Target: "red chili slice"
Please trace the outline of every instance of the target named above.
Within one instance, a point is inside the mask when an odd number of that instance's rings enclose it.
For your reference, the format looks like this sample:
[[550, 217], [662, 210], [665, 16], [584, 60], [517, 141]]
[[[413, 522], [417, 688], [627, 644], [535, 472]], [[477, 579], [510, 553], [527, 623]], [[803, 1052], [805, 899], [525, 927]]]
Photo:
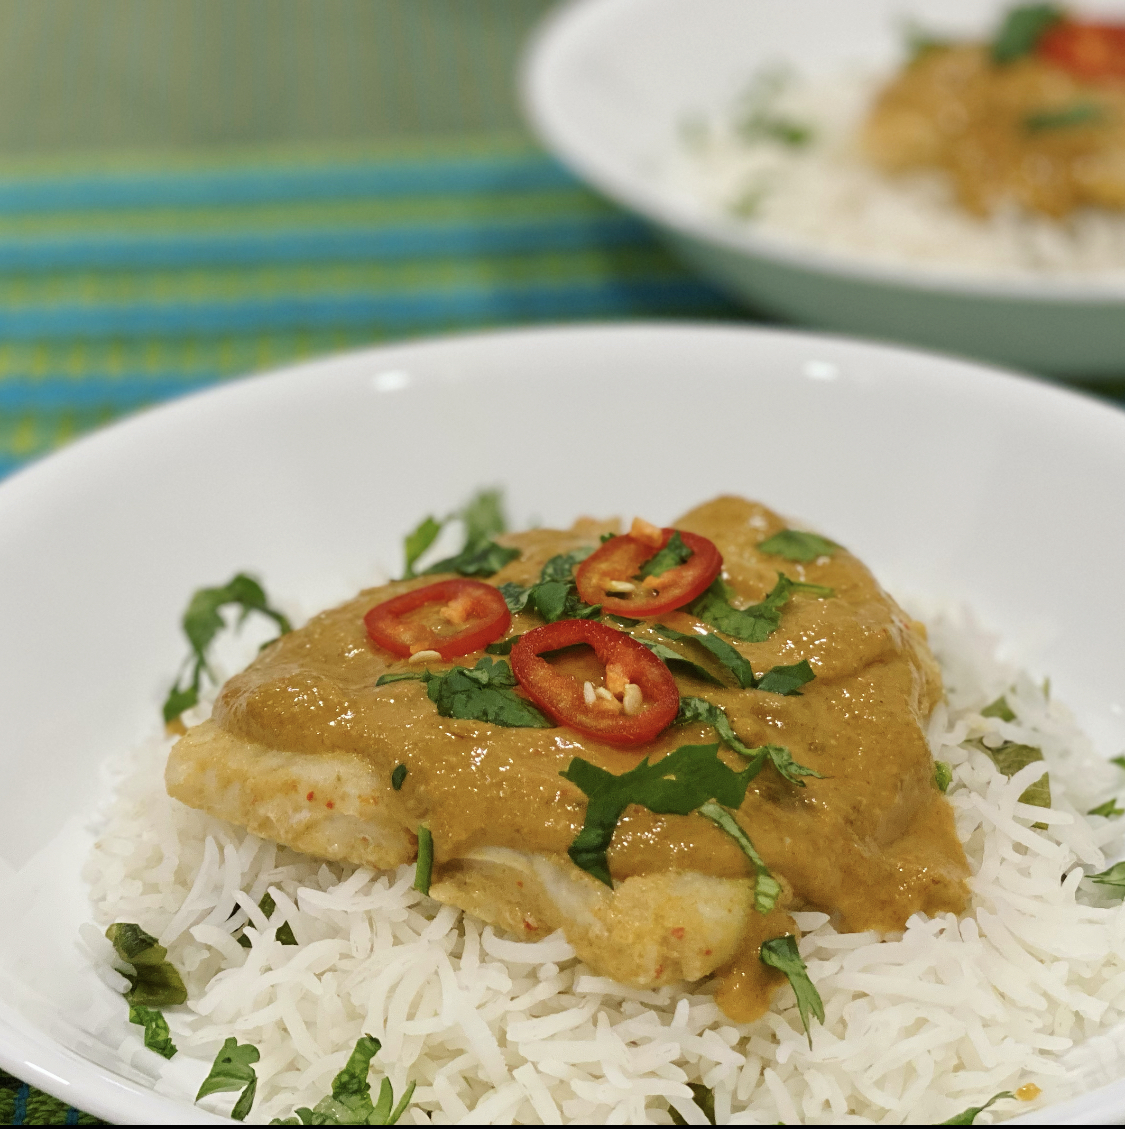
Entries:
[[1064, 20], [1055, 24], [1044, 33], [1037, 45], [1037, 54], [1082, 79], [1125, 78], [1125, 25], [1105, 23], [1086, 23]]
[[[560, 621], [527, 631], [511, 649], [511, 668], [524, 691], [540, 708], [559, 723], [588, 736], [616, 746], [636, 746], [652, 740], [674, 721], [679, 708], [679, 693], [668, 667], [646, 648], [626, 634], [601, 623], [581, 619]], [[589, 703], [582, 682], [553, 668], [541, 655], [546, 652], [578, 644], [589, 644], [606, 668], [606, 690], [622, 693], [625, 701], [597, 696]]]
[[435, 651], [444, 659], [467, 654], [481, 649], [505, 635], [511, 623], [511, 614], [503, 597], [495, 587], [472, 579], [454, 578], [417, 588], [375, 606], [363, 618], [369, 636], [375, 644], [399, 656], [407, 656], [424, 651]]
[[[721, 571], [722, 558], [713, 542], [699, 535], [669, 528], [660, 529], [636, 521], [630, 534], [611, 538], [579, 565], [575, 575], [579, 594], [586, 603], [603, 605], [605, 610], [634, 618], [652, 617], [683, 606], [703, 593]], [[657, 576], [635, 579], [642, 565], [667, 544], [675, 531], [692, 553], [685, 563], [670, 569]]]

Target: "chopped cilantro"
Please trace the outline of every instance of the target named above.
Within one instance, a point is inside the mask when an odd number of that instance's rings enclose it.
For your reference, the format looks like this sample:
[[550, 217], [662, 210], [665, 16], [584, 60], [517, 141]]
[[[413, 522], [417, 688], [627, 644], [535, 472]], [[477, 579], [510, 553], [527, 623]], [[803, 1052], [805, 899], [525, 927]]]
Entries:
[[[987, 746], [980, 739], [969, 742], [988, 755], [1002, 774], [1009, 778], [1028, 765], [1043, 760], [1043, 754], [1039, 748], [1006, 741], [994, 748]], [[1027, 787], [1019, 797], [1019, 802], [1033, 806], [1051, 808], [1051, 799], [1049, 774], [1045, 773], [1040, 779]]]
[[672, 725], [700, 723], [711, 725], [725, 744], [749, 760], [750, 779], [757, 775], [768, 759], [784, 779], [799, 786], [804, 786], [801, 776], [821, 778], [821, 774], [794, 761], [788, 749], [782, 746], [769, 744], [754, 748], [748, 747], [735, 734], [728, 718], [723, 710], [713, 703], [697, 697], [681, 697], [679, 710]]
[[638, 579], [660, 576], [672, 569], [683, 565], [695, 554], [683, 541], [679, 531], [674, 531], [665, 546], [652, 557], [642, 564], [636, 575]]
[[780, 556], [787, 560], [806, 563], [823, 556], [830, 556], [841, 547], [832, 541], [813, 533], [791, 529], [785, 529], [760, 542], [756, 548], [763, 553]]
[[[275, 931], [275, 939], [284, 946], [296, 946], [298, 942], [296, 940], [289, 923], [286, 919]], [[276, 910], [276, 903], [268, 891], [263, 896], [259, 904], [260, 909], [268, 921], [272, 919]]]
[[810, 1013], [823, 1025], [825, 1015], [823, 1003], [819, 994], [808, 975], [806, 967], [799, 954], [796, 938], [789, 934], [765, 941], [760, 947], [760, 959], [763, 963], [784, 973], [794, 991], [801, 1020], [811, 1047], [811, 1028], [809, 1020]]
[[1125, 770], [1125, 755], [1115, 757], [1110, 758], [1110, 762]]
[[491, 540], [480, 543], [469, 543], [455, 556], [441, 560], [425, 570], [425, 575], [448, 572], [455, 572], [462, 576], [475, 577], [489, 577], [521, 555], [521, 551], [513, 547], [504, 547]]
[[1006, 722], [1010, 722], [1015, 720], [1016, 716], [1007, 703], [1006, 697], [1002, 696], [987, 705], [980, 711], [982, 716], [999, 719]]
[[[686, 1083], [691, 1091], [694, 1104], [702, 1111], [709, 1124], [716, 1125], [715, 1106], [715, 1100], [713, 1090], [701, 1083]], [[674, 1125], [687, 1125], [687, 1121], [678, 1112], [675, 1107], [669, 1104], [668, 1112]]]
[[260, 584], [250, 576], [239, 573], [223, 587], [198, 589], [193, 595], [182, 619], [182, 627], [191, 648], [189, 680], [182, 686], [178, 678], [163, 704], [163, 717], [166, 724], [172, 723], [186, 710], [197, 704], [203, 675], [212, 676], [207, 661], [207, 653], [215, 637], [224, 625], [219, 609], [234, 604], [242, 609], [239, 624], [252, 612], [257, 612], [273, 620], [278, 626], [279, 636], [292, 630], [289, 621], [282, 613], [269, 606], [266, 595]]
[[778, 99], [788, 81], [788, 76], [783, 69], [767, 68], [758, 73], [743, 97], [742, 105], [734, 124], [741, 136], [749, 142], [772, 141], [791, 148], [800, 148], [809, 144], [815, 135], [811, 126], [778, 112], [776, 105]]
[[504, 512], [501, 489], [480, 490], [457, 514], [465, 525], [466, 543], [476, 543], [485, 541], [507, 531], [507, 521]]
[[404, 579], [409, 579], [415, 576], [414, 565], [421, 556], [428, 550], [442, 530], [445, 522], [439, 522], [431, 515], [425, 518], [404, 540], [404, 550], [405, 562]]
[[585, 604], [578, 596], [573, 574], [574, 567], [592, 553], [592, 548], [584, 547], [565, 554], [559, 554], [549, 559], [542, 568], [539, 582], [526, 588], [510, 582], [500, 586], [499, 590], [513, 615], [529, 607], [549, 623], [562, 619], [595, 618], [600, 614], [601, 606]]
[[1102, 106], [1091, 102], [1078, 102], [1066, 107], [1044, 110], [1029, 114], [1022, 119], [1024, 127], [1030, 134], [1051, 130], [1099, 123], [1105, 120], [1105, 111]]
[[1089, 810], [1087, 814], [1100, 816], [1110, 819], [1115, 819], [1125, 815], [1125, 810], [1118, 806], [1116, 798], [1112, 798], [1102, 804]]
[[133, 923], [114, 923], [107, 928], [105, 935], [113, 944], [118, 957], [134, 969], [134, 973], [123, 973], [132, 985], [124, 997], [130, 1004], [146, 1007], [162, 1007], [186, 1002], [187, 992], [179, 973], [167, 959], [167, 949], [159, 944], [155, 938]]
[[646, 757], [633, 769], [620, 775], [615, 775], [581, 758], [573, 758], [562, 776], [586, 793], [588, 803], [583, 827], [570, 846], [568, 854], [575, 864], [612, 888], [606, 854], [619, 818], [629, 804], [636, 804], [658, 814], [689, 814], [711, 799], [729, 807], [739, 807], [755, 770], [750, 767], [737, 774], [717, 757], [718, 743], [710, 745], [683, 746], [651, 765]]
[[1047, 30], [1064, 17], [1064, 9], [1053, 4], [1025, 4], [1008, 10], [991, 46], [992, 60], [999, 64], [1006, 64], [1032, 53]]
[[333, 1079], [330, 1095], [320, 1100], [313, 1109], [298, 1108], [292, 1118], [272, 1120], [271, 1124], [366, 1125], [394, 1125], [410, 1103], [416, 1083], [411, 1082], [397, 1106], [392, 1111], [393, 1091], [389, 1078], [382, 1078], [378, 1102], [372, 1103], [368, 1078], [371, 1061], [381, 1048], [380, 1040], [365, 1034], [358, 1040], [346, 1065]]
[[772, 875], [750, 840], [731, 813], [714, 801], [709, 801], [699, 807], [698, 813], [709, 819], [732, 837], [755, 868], [756, 878], [754, 898], [756, 911], [764, 915], [772, 911], [781, 892], [781, 886]]
[[485, 647], [486, 653], [494, 655], [503, 656], [510, 655], [511, 651], [514, 646], [522, 636], [520, 635], [514, 635], [502, 641], [489, 644]]
[[727, 588], [720, 577], [698, 598], [687, 606], [686, 610], [715, 629], [742, 641], [751, 642], [763, 642], [779, 627], [782, 610], [795, 591], [806, 591], [819, 598], [828, 598], [835, 594], [831, 588], [792, 580], [782, 573], [778, 573], [778, 579], [774, 587], [761, 602], [743, 609], [735, 609], [730, 602]]
[[251, 1109], [256, 1092], [257, 1078], [253, 1064], [259, 1061], [260, 1053], [252, 1044], [238, 1044], [236, 1037], [228, 1037], [218, 1053], [210, 1071], [197, 1093], [195, 1102], [212, 1093], [232, 1091], [242, 1091], [230, 1115], [235, 1120], [244, 1120]]
[[408, 773], [407, 768], [405, 764], [399, 764], [393, 771], [391, 777], [392, 788], [397, 791], [401, 789]]
[[712, 633], [701, 634], [680, 632], [662, 625], [656, 625], [655, 630], [665, 637], [675, 641], [682, 641], [695, 643], [707, 650], [736, 680], [740, 688], [752, 688], [758, 685], [750, 663], [729, 643]]
[[419, 672], [397, 672], [382, 675], [376, 682], [376, 687], [400, 681], [417, 680], [426, 684], [428, 697], [435, 703], [441, 716], [480, 721], [507, 727], [551, 728], [555, 724], [544, 716], [536, 707], [512, 691], [517, 683], [508, 662], [483, 656], [472, 669], [456, 665], [444, 673], [435, 675], [427, 669]]
[[416, 872], [415, 880], [413, 884], [414, 888], [423, 894], [428, 895], [431, 883], [433, 862], [433, 842], [432, 835], [427, 825], [423, 823], [419, 825], [417, 836], [418, 840], [418, 846]]
[[722, 681], [705, 668], [685, 657], [669, 647], [643, 639], [635, 640], [640, 643], [670, 667], [715, 685], [723, 686]]
[[168, 1024], [160, 1011], [137, 1004], [131, 1004], [129, 1010], [129, 1022], [144, 1027], [144, 1046], [169, 1060], [176, 1055], [177, 1049], [172, 1041]]
[[1113, 895], [1120, 899], [1125, 898], [1125, 861], [1114, 864], [1105, 871], [1095, 874], [1086, 876], [1091, 882], [1111, 888]]
[[756, 689], [784, 696], [800, 696], [800, 687], [815, 679], [815, 675], [807, 659], [791, 665], [779, 665], [772, 668], [759, 679]]
[[934, 779], [936, 787], [943, 793], [947, 791], [952, 779], [952, 768], [948, 763], [936, 760], [935, 764]]
[[1014, 1099], [1014, 1093], [1003, 1091], [994, 1095], [986, 1102], [982, 1106], [969, 1108], [940, 1124], [947, 1125], [972, 1125], [978, 1115], [986, 1110], [999, 1100], [1006, 1099]]

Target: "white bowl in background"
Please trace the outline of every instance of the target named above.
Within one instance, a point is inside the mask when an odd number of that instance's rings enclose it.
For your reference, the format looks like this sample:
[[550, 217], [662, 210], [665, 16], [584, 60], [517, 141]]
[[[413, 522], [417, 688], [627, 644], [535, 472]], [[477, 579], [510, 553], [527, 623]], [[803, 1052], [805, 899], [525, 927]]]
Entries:
[[[806, 79], [828, 78], [853, 69], [890, 69], [901, 57], [903, 19], [945, 32], [984, 38], [1008, 4], [988, 0], [601, 0], [572, 0], [547, 18], [526, 54], [521, 83], [525, 109], [540, 138], [563, 162], [607, 196], [648, 220], [681, 258], [734, 297], [763, 312], [821, 328], [940, 349], [1056, 375], [1087, 378], [1125, 376], [1125, 274], [1064, 279], [1035, 275], [995, 277], [927, 264], [892, 264], [787, 238], [710, 210], [664, 170], [682, 158], [681, 128], [687, 114], [727, 107], [758, 68], [785, 60]], [[1082, 3], [1082, 12], [1123, 15], [1120, 0]]]
[[[184, 650], [177, 623], [190, 592], [245, 568], [259, 574], [278, 603], [315, 588], [329, 601], [401, 566], [401, 537], [426, 512], [447, 512], [481, 484], [502, 484], [514, 523], [568, 524], [578, 513], [641, 514], [661, 523], [720, 491], [753, 495], [849, 544], [892, 589], [966, 602], [1056, 689], [1107, 756], [1125, 747], [1125, 523], [1125, 414], [1091, 399], [980, 366], [899, 349], [783, 331], [648, 324], [537, 330], [440, 339], [335, 356], [184, 398], [88, 436], [0, 484], [0, 870], [0, 1065], [57, 1096], [114, 1122], [212, 1122], [220, 1119], [155, 1092], [115, 1057], [116, 1044], [83, 1031], [83, 1013], [107, 992], [78, 953], [77, 929], [90, 915], [82, 868], [104, 763], [150, 731]], [[1125, 1105], [1125, 1080], [1041, 1113], [1040, 1121], [1113, 1120]]]

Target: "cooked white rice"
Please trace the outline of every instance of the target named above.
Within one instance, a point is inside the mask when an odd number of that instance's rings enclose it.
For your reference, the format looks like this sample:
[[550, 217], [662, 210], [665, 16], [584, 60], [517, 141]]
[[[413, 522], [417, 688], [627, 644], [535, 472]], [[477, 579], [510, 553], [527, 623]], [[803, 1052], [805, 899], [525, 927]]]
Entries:
[[[914, 916], [902, 935], [837, 934], [822, 913], [798, 913], [801, 952], [825, 1003], [826, 1019], [807, 1043], [789, 987], [778, 994], [771, 1012], [754, 1024], [734, 1025], [716, 1008], [707, 983], [642, 991], [621, 986], [583, 967], [560, 933], [532, 945], [511, 940], [412, 890], [413, 866], [386, 873], [330, 864], [281, 848], [169, 799], [161, 782], [168, 742], [156, 739], [123, 765], [118, 791], [86, 869], [96, 921], [82, 930], [99, 976], [121, 987], [102, 928], [111, 921], [135, 921], [160, 938], [189, 986], [189, 1004], [165, 1011], [180, 1052], [170, 1063], [143, 1049], [138, 1026], [121, 1041], [121, 1055], [153, 1078], [157, 1089], [190, 1101], [227, 1035], [260, 1048], [258, 1099], [248, 1120], [264, 1122], [321, 1099], [362, 1032], [383, 1040], [373, 1076], [386, 1069], [398, 1095], [410, 1078], [419, 1084], [403, 1123], [670, 1123], [669, 1104], [689, 1123], [706, 1123], [686, 1083], [712, 1086], [719, 1124], [938, 1122], [997, 1093], [1033, 1082], [1043, 1093], [1033, 1106], [1008, 1100], [981, 1117], [1001, 1119], [1110, 1081], [1125, 1042], [1125, 910], [1080, 881], [1118, 851], [1125, 823], [1082, 814], [1124, 788], [1125, 774], [1096, 755], [1067, 712], [1036, 683], [993, 658], [994, 643], [962, 616], [929, 617], [932, 643], [945, 672], [948, 702], [936, 710], [929, 730], [934, 756], [954, 766], [949, 795], [972, 868], [972, 908], [963, 918]], [[1008, 780], [967, 739], [1008, 740], [1042, 747], [1051, 776], [1052, 810], [1023, 806], [1017, 797], [1044, 769], [1035, 763]], [[277, 943], [256, 905], [268, 889], [300, 944]], [[1003, 692], [1018, 718], [1011, 723], [980, 716], [979, 709]], [[211, 1110], [229, 1112], [234, 1094], [204, 1099]], [[253, 948], [243, 950], [231, 937], [244, 923]]]
[[[668, 184], [676, 192], [694, 199], [703, 212], [742, 222], [763, 233], [891, 264], [929, 265], [983, 274], [1100, 277], [1125, 284], [1125, 213], [1083, 207], [1064, 220], [1054, 220], [1011, 207], [978, 220], [956, 204], [948, 180], [939, 173], [919, 173], [889, 178], [865, 162], [856, 149], [855, 134], [885, 76], [853, 74], [826, 81], [802, 83], [783, 73], [766, 71], [752, 84], [760, 91], [750, 99], [773, 113], [812, 127], [813, 143], [795, 148], [769, 139], [748, 140], [737, 125], [747, 114], [741, 102], [710, 113], [693, 113], [683, 124], [681, 152], [665, 167]], [[776, 78], [776, 93], [763, 96], [761, 90]]]

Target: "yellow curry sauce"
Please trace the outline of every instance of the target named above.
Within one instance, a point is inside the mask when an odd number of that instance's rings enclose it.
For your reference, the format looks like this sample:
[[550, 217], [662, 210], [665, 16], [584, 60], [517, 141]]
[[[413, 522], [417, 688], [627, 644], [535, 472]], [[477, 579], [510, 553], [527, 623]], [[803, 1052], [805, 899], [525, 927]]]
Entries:
[[862, 129], [860, 141], [867, 158], [889, 174], [935, 169], [949, 175], [958, 203], [973, 214], [983, 216], [1008, 203], [1058, 219], [1085, 205], [1125, 210], [1125, 82], [1084, 80], [1034, 53], [1002, 64], [995, 61], [987, 44], [958, 44], [931, 46], [910, 63], [879, 94]]
[[[718, 972], [718, 1001], [730, 1017], [744, 1021], [762, 1014], [783, 976], [758, 961], [762, 940], [797, 931], [789, 910], [829, 912], [841, 930], [900, 931], [911, 914], [964, 910], [968, 869], [948, 804], [936, 785], [924, 726], [943, 688], [923, 633], [882, 590], [863, 564], [843, 549], [804, 565], [759, 552], [757, 544], [786, 527], [781, 518], [757, 503], [725, 496], [691, 511], [674, 525], [715, 541], [738, 607], [761, 601], [781, 573], [834, 589], [831, 599], [796, 592], [782, 613], [780, 627], [764, 642], [734, 644], [759, 675], [775, 665], [809, 661], [817, 676], [796, 696], [721, 687], [676, 672], [679, 692], [717, 703], [746, 745], [785, 744], [796, 761], [822, 774], [795, 787], [767, 764], [750, 785], [737, 819], [783, 888], [777, 907], [766, 916], [751, 910], [754, 872], [732, 838], [700, 815], [662, 816], [632, 805], [618, 822], [608, 857], [615, 895], [568, 860], [567, 850], [583, 825], [587, 797], [560, 774], [578, 756], [617, 775], [685, 745], [716, 741], [709, 725], [674, 725], [641, 749], [615, 749], [564, 728], [509, 728], [440, 716], [421, 682], [374, 686], [380, 674], [414, 667], [372, 646], [362, 618], [373, 605], [434, 578], [398, 582], [366, 591], [274, 643], [222, 689], [210, 721], [194, 728], [172, 750], [167, 776], [170, 794], [297, 848], [373, 866], [410, 861], [421, 822], [432, 831], [435, 857], [433, 895], [533, 939], [561, 927], [595, 970], [644, 986]], [[499, 538], [522, 554], [486, 582], [532, 584], [550, 556], [593, 544], [612, 525], [583, 520], [570, 531], [537, 530]], [[591, 651], [561, 655], [563, 668], [596, 685], [605, 677]], [[658, 620], [685, 633], [701, 626], [689, 613], [674, 610]], [[511, 633], [525, 632], [543, 621], [526, 611], [513, 617]], [[362, 802], [362, 825], [332, 822]], [[408, 770], [400, 791], [386, 785], [399, 764]], [[722, 759], [737, 771], [746, 761], [724, 746]], [[633, 634], [667, 644], [642, 621]], [[693, 646], [692, 660], [712, 669], [711, 657]], [[606, 899], [621, 902], [607, 927]], [[365, 783], [344, 787], [354, 770]], [[481, 653], [458, 660], [471, 668]]]

